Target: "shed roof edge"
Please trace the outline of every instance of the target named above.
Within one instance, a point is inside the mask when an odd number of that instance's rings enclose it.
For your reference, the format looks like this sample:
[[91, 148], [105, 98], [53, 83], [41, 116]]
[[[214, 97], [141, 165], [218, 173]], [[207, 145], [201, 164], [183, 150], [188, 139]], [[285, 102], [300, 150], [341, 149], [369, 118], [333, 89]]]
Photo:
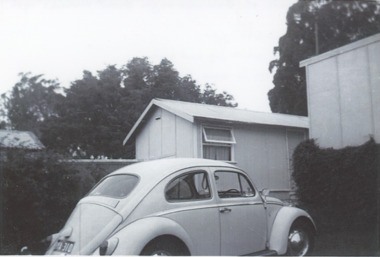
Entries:
[[309, 65], [323, 60], [355, 49], [361, 47], [380, 41], [380, 33], [379, 33], [357, 41], [353, 42], [337, 48], [321, 54], [301, 61], [299, 65], [299, 67], [305, 67]]

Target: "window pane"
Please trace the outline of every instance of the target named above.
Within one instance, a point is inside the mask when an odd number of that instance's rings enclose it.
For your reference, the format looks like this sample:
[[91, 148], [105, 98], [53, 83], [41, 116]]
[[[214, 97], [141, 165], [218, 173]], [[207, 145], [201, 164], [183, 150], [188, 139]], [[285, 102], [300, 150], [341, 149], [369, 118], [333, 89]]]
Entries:
[[166, 195], [169, 200], [187, 199], [191, 199], [192, 197], [192, 193], [189, 185], [187, 181], [183, 178], [179, 178], [175, 180], [168, 186], [167, 192], [166, 190]]
[[211, 197], [207, 175], [205, 172], [194, 172], [196, 173], [191, 173], [183, 175], [177, 178], [172, 181], [167, 185], [165, 193], [168, 200], [193, 200], [206, 199]]
[[252, 186], [248, 180], [245, 176], [240, 175], [239, 174], [241, 183], [242, 191], [242, 195], [246, 197], [250, 197], [255, 195], [255, 192]]
[[252, 186], [245, 176], [244, 176], [239, 173], [226, 171], [216, 171], [215, 174], [215, 179], [216, 181], [218, 194], [220, 198], [243, 197], [251, 197], [255, 195], [255, 192]]
[[208, 128], [204, 128], [205, 137], [205, 141], [208, 142], [225, 142], [234, 143], [235, 141], [233, 138], [231, 130], [227, 129]]
[[88, 194], [91, 196], [104, 196], [118, 198], [123, 198], [125, 197], [134, 189], [138, 182], [138, 178], [134, 176], [130, 175], [117, 175], [113, 176], [110, 176], [105, 179]]
[[208, 159], [216, 160], [220, 160], [231, 161], [231, 146], [224, 146], [208, 145], [204, 145], [203, 148], [203, 158]]
[[238, 173], [232, 172], [227, 172], [222, 171], [218, 172], [215, 172], [215, 176], [217, 187], [218, 194], [220, 198], [224, 198], [237, 197], [241, 196], [240, 185], [238, 175]]
[[203, 172], [202, 173], [198, 173], [194, 174], [194, 184], [196, 192], [197, 198], [210, 198], [211, 196], [208, 183], [207, 174]]

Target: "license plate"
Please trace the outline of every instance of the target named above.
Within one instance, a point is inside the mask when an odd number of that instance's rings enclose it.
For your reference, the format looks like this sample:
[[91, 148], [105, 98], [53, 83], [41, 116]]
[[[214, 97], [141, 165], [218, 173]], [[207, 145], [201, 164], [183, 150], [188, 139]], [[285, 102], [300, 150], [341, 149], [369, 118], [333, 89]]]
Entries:
[[54, 249], [56, 251], [58, 251], [66, 253], [71, 253], [72, 250], [74, 246], [74, 242], [70, 241], [62, 240], [58, 240], [58, 241]]

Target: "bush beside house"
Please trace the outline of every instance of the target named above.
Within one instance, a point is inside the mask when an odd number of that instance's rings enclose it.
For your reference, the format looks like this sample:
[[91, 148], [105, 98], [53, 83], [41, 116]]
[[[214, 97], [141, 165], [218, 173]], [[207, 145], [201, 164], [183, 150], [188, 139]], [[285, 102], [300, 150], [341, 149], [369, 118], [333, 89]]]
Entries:
[[[294, 172], [293, 177], [297, 186], [297, 195], [300, 206], [310, 212], [317, 224], [322, 240], [334, 241], [334, 248], [347, 249], [347, 254], [353, 255], [355, 244], [360, 245], [356, 254], [360, 254], [360, 247], [366, 248], [367, 254], [379, 253], [379, 222], [380, 212], [379, 208], [380, 190], [380, 146], [373, 139], [357, 147], [348, 147], [338, 150], [330, 148], [322, 149], [312, 140], [303, 141], [295, 150], [293, 157]], [[342, 236], [328, 239], [331, 234]], [[337, 247], [340, 240], [341, 246]], [[318, 254], [324, 255], [325, 251]], [[332, 251], [327, 254], [334, 254]]]
[[0, 212], [2, 215], [0, 221], [0, 255], [7, 254], [17, 254], [22, 246], [27, 245], [33, 253], [43, 254], [40, 250], [40, 241], [51, 234], [59, 231], [62, 227], [79, 199], [84, 196], [99, 179], [107, 173], [100, 168], [95, 168], [90, 171], [84, 170], [73, 162], [61, 161], [63, 157], [54, 153], [46, 151], [42, 151], [31, 154], [28, 151], [20, 149], [7, 149], [5, 158], [1, 160], [0, 181], [1, 198], [0, 199]]

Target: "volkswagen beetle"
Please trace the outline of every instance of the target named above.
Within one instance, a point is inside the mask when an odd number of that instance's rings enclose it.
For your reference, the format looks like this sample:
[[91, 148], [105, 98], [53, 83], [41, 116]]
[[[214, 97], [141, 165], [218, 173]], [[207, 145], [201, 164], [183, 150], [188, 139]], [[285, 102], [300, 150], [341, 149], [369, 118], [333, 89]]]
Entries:
[[311, 217], [304, 210], [284, 205], [280, 200], [261, 194], [245, 172], [233, 165], [224, 162], [201, 159], [165, 159], [134, 164], [120, 169], [104, 177], [77, 205], [60, 232], [51, 236], [51, 242], [46, 254], [102, 255], [245, 255], [249, 254], [266, 255], [281, 255], [285, 254], [302, 256], [312, 249], [315, 232], [315, 226]]

